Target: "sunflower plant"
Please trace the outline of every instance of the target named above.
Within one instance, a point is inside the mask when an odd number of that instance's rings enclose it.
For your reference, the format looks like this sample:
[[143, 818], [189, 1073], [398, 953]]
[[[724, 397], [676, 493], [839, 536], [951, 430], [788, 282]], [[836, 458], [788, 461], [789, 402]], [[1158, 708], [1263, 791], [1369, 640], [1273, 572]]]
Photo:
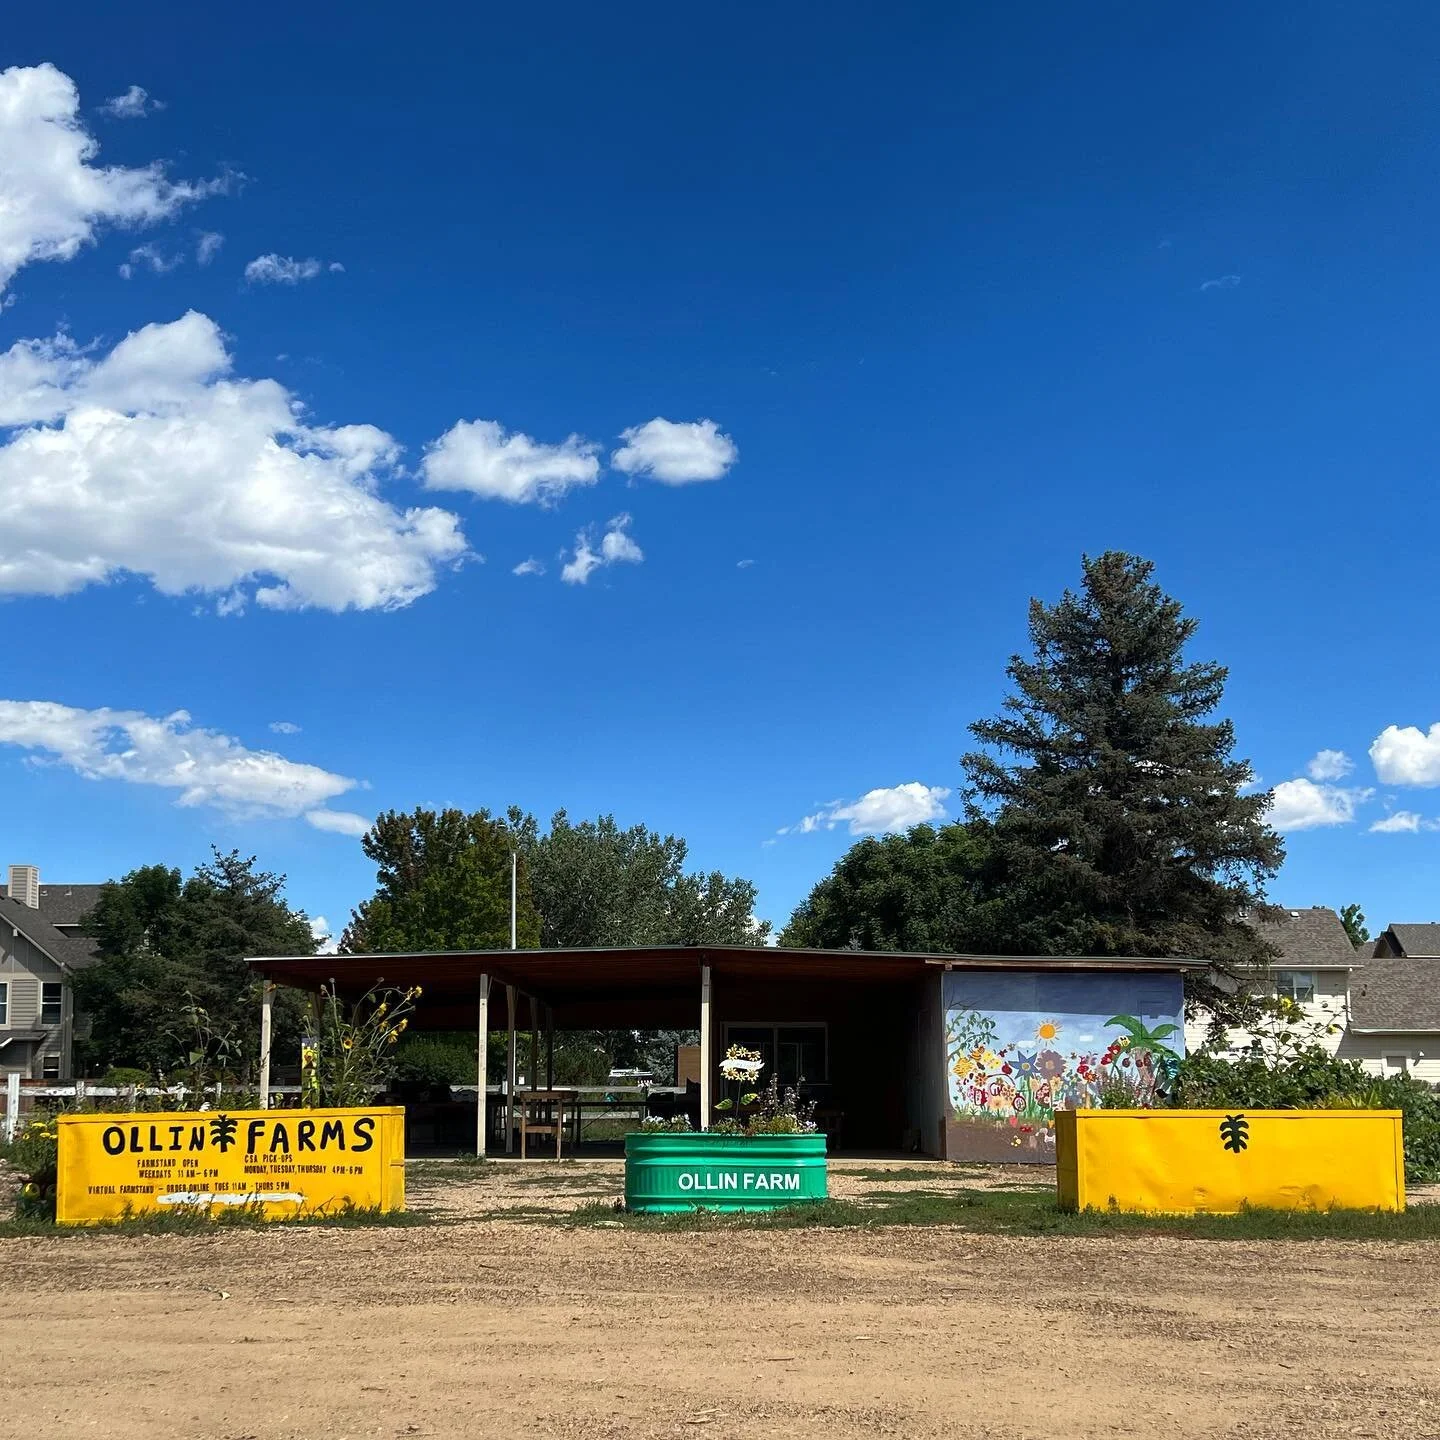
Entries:
[[423, 992], [419, 985], [402, 990], [380, 982], [350, 1006], [341, 1000], [334, 980], [321, 988], [318, 1033], [302, 1042], [302, 1100], [307, 1106], [333, 1108], [367, 1104], [387, 1085], [395, 1070], [395, 1049]]
[[16, 1199], [15, 1212], [17, 1218], [54, 1218], [55, 1212], [58, 1163], [58, 1128], [54, 1113], [35, 1116], [16, 1132], [14, 1140], [8, 1148], [7, 1159], [22, 1179]]

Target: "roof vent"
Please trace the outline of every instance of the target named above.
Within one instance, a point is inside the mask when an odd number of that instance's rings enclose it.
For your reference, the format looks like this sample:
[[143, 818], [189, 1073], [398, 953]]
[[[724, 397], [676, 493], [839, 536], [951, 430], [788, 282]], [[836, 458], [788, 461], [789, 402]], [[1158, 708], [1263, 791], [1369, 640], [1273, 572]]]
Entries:
[[40, 879], [38, 867], [31, 865], [10, 865], [7, 896], [30, 908], [38, 910], [40, 901]]

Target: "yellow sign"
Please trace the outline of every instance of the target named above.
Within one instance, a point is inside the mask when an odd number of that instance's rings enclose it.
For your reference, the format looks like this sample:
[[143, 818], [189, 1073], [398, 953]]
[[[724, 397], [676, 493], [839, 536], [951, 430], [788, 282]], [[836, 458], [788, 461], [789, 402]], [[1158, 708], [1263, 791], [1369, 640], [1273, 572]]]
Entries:
[[1332, 1207], [1400, 1211], [1405, 1205], [1402, 1112], [1374, 1110], [1153, 1110], [1056, 1111], [1055, 1126], [1058, 1189], [1061, 1208], [1176, 1213], [1237, 1211], [1243, 1207], [1324, 1210]]
[[269, 1219], [355, 1208], [402, 1209], [404, 1205], [404, 1107], [378, 1107], [367, 1109], [284, 1110], [62, 1115], [58, 1119], [57, 1221], [63, 1224], [84, 1224], [180, 1206], [256, 1206]]

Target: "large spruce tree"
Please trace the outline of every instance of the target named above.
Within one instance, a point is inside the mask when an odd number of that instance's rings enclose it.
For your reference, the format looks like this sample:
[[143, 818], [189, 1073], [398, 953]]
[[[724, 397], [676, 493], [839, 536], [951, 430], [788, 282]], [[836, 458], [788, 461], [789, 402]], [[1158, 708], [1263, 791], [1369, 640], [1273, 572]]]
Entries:
[[1269, 951], [1245, 919], [1264, 905], [1264, 885], [1284, 859], [1281, 841], [1265, 822], [1269, 793], [1246, 793], [1254, 777], [1247, 762], [1235, 758], [1232, 723], [1216, 717], [1227, 673], [1218, 663], [1186, 661], [1185, 650], [1197, 626], [1152, 580], [1152, 563], [1118, 551], [1083, 560], [1083, 587], [1052, 605], [1032, 600], [1029, 623], [1032, 657], [1014, 656], [1007, 670], [1015, 688], [999, 716], [970, 727], [986, 750], [965, 756], [972, 812], [990, 819], [997, 945], [1011, 953], [1191, 956], [1208, 963], [1187, 980], [1190, 999], [1222, 1011], [1233, 1009], [1230, 998], [1266, 961]]

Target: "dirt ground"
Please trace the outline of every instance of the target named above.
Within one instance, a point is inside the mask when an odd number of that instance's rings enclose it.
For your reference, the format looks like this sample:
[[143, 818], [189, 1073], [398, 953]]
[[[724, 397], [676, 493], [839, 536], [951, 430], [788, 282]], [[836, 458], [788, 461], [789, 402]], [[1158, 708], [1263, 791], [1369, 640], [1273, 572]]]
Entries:
[[[453, 1184], [434, 1166], [417, 1167], [411, 1198], [446, 1215], [448, 1224], [418, 1228], [236, 1230], [204, 1236], [96, 1236], [0, 1240], [0, 1436], [146, 1437], [150, 1440], [328, 1440], [376, 1436], [743, 1437], [964, 1436], [987, 1440], [1096, 1436], [1440, 1437], [1440, 1246], [1424, 1243], [1210, 1241], [1138, 1236], [1012, 1238], [933, 1228], [655, 1233], [526, 1223], [525, 1213], [619, 1196], [620, 1165], [584, 1164], [496, 1166]], [[833, 1194], [875, 1189], [874, 1168], [835, 1165]], [[976, 1184], [975, 1172], [915, 1179], [903, 1186]], [[1032, 1183], [1035, 1172], [999, 1171], [988, 1183]]]

